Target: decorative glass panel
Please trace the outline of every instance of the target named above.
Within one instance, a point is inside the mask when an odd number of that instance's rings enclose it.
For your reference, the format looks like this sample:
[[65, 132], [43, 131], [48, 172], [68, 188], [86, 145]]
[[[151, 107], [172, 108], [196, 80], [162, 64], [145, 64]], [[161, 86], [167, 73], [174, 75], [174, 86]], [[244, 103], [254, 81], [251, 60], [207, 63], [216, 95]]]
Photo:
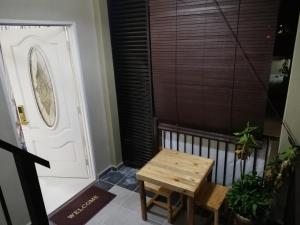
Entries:
[[50, 76], [50, 71], [47, 62], [46, 56], [39, 47], [32, 47], [30, 51], [29, 58], [29, 64], [30, 68], [31, 80], [35, 97], [36, 102], [41, 115], [47, 126], [51, 127], [55, 124], [56, 116], [56, 106], [54, 94], [53, 87]]

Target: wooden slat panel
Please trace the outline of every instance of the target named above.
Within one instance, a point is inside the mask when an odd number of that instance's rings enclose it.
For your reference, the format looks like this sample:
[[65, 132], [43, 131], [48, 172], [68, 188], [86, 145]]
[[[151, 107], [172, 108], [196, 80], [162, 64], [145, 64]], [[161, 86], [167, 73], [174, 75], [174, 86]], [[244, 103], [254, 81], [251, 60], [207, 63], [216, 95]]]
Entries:
[[[150, 0], [150, 20], [153, 74], [154, 98], [156, 113], [160, 121], [182, 126], [223, 133], [231, 133], [233, 129], [239, 129], [249, 120], [258, 125], [262, 126], [266, 104], [266, 94], [262, 86], [254, 76], [258, 75], [266, 87], [269, 76], [272, 54], [274, 30], [276, 23], [278, 0], [216, 0], [199, 1], [195, 0]], [[253, 73], [239, 46], [235, 36], [237, 36], [245, 52], [258, 74]]]
[[176, 13], [175, 0], [168, 0], [164, 1], [150, 0], [150, 19], [151, 41], [152, 64], [153, 84], [153, 88], [155, 107], [156, 115], [159, 115], [159, 119], [171, 123], [176, 123], [178, 118], [177, 119], [176, 84], [176, 70], [175, 66], [176, 62]]
[[[205, 130], [219, 132], [230, 132], [230, 122], [232, 85], [234, 66], [235, 42], [232, 38], [231, 33], [224, 21], [214, 2], [209, 2], [196, 4], [192, 4], [188, 1], [184, 3], [182, 1], [178, 7], [179, 12], [178, 23], [178, 52], [177, 56], [178, 82], [179, 83], [178, 94], [179, 122], [181, 126], [200, 128]], [[231, 14], [230, 20], [232, 28], [236, 29], [237, 25], [237, 6], [236, 1], [220, 1], [220, 5], [226, 14]], [[197, 46], [195, 51], [192, 46]]]
[[237, 52], [234, 88], [232, 112], [232, 125], [233, 129], [240, 129], [248, 121], [249, 121], [263, 128], [263, 124], [265, 116], [267, 94], [263, 86], [268, 87], [268, 82], [270, 74], [272, 56], [274, 44], [276, 24], [277, 12], [279, 1], [263, 0], [243, 0], [241, 3], [241, 9], [239, 27], [239, 33], [238, 37], [243, 49], [249, 58], [254, 67], [257, 72], [256, 74], [253, 72], [247, 60], [242, 53], [242, 49], [238, 47]]
[[148, 5], [146, 0], [129, 0], [125, 1], [119, 0], [108, 0], [111, 35], [116, 85], [120, 127], [122, 149], [123, 155], [123, 160], [126, 164], [137, 167], [141, 166], [152, 158], [154, 149], [153, 124], [152, 86], [151, 76], [150, 51], [148, 29]]

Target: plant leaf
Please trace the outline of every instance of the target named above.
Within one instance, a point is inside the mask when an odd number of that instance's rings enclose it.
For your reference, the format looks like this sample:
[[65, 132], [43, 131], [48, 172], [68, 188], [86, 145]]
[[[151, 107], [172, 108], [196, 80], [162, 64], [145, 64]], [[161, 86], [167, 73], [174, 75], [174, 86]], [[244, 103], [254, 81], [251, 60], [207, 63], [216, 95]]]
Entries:
[[253, 204], [252, 207], [252, 213], [255, 218], [257, 214], [257, 212], [256, 214], [257, 210], [257, 204]]

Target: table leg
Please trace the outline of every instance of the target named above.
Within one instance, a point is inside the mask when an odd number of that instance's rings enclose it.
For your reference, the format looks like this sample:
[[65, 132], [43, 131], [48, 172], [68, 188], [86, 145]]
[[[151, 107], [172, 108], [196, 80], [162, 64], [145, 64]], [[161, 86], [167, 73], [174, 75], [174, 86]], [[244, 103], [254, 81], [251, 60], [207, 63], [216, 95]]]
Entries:
[[194, 225], [194, 198], [188, 196], [187, 199], [187, 224], [190, 225]]
[[140, 196], [141, 208], [142, 218], [144, 221], [147, 220], [147, 213], [146, 198], [144, 183], [144, 181], [139, 181], [139, 188]]
[[207, 179], [207, 181], [210, 182], [212, 181], [212, 171], [208, 174]]

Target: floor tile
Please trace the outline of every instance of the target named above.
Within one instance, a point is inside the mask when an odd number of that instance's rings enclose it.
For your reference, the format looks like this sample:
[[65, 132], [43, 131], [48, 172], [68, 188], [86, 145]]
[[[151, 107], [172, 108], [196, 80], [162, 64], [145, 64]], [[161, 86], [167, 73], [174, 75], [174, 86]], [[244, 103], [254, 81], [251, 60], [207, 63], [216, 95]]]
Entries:
[[109, 191], [110, 192], [116, 195], [116, 196], [111, 202], [115, 204], [122, 205], [133, 193], [133, 192], [124, 188], [120, 187], [116, 185], [112, 187]]
[[[141, 219], [141, 213], [140, 198], [138, 193], [134, 192], [132, 192], [132, 193], [127, 199], [123, 201], [122, 206], [123, 207], [128, 209], [135, 214], [136, 212]], [[165, 221], [167, 217], [166, 216], [166, 212], [165, 210], [155, 206], [151, 208], [147, 214], [148, 216], [149, 221], [153, 221], [157, 224], [163, 224]], [[148, 200], [150, 199], [148, 198], [147, 198]]]
[[134, 168], [128, 167], [124, 165], [122, 165], [119, 169], [118, 167], [118, 171], [123, 174], [127, 176], [130, 176], [135, 175], [138, 170]]
[[138, 225], [163, 225], [154, 221], [151, 221], [149, 218], [147, 221], [143, 221]]
[[140, 198], [138, 193], [132, 192], [132, 193], [122, 204], [122, 206], [128, 209], [133, 211], [134, 212], [139, 212], [141, 210], [140, 203]]
[[137, 188], [138, 184], [138, 182], [135, 176], [136, 175], [133, 175], [129, 176], [125, 176], [117, 185], [127, 189], [133, 191]]
[[119, 206], [120, 208], [120, 206], [111, 202], [107, 205], [91, 219], [85, 224], [88, 225], [104, 225], [104, 223], [109, 217], [114, 216], [118, 216]]
[[[187, 219], [186, 218], [186, 214], [184, 210], [183, 210], [176, 216], [178, 217], [175, 217], [172, 224], [175, 225], [182, 225], [186, 224]], [[162, 224], [165, 225], [171, 225], [167, 220]], [[200, 224], [198, 223], [194, 223], [198, 225]]]
[[100, 177], [100, 180], [108, 182], [114, 184], [116, 184], [122, 180], [125, 176], [125, 175], [117, 171], [111, 171], [107, 173]]
[[114, 185], [105, 181], [100, 180], [96, 182], [95, 185], [107, 191], [111, 189]]
[[105, 225], [139, 225], [143, 222], [141, 218], [138, 214], [131, 211], [123, 207], [119, 207], [118, 210], [117, 215], [110, 215], [104, 222]]
[[147, 214], [147, 215], [149, 219], [160, 224], [164, 224], [164, 223], [167, 219], [167, 212], [166, 210], [156, 206], [151, 207], [148, 211]]
[[[182, 210], [178, 215], [179, 216], [175, 217], [173, 223], [171, 224], [166, 220], [163, 224], [164, 225], [182, 225], [186, 224], [187, 219], [186, 210]], [[202, 214], [196, 213], [195, 216], [195, 224], [198, 225], [202, 225], [213, 224], [211, 223], [207, 223], [209, 222], [209, 218], [201, 215]]]
[[101, 175], [100, 173], [99, 178], [105, 175], [111, 171], [115, 171], [116, 169], [116, 168], [112, 166], [108, 168], [101, 172]]

